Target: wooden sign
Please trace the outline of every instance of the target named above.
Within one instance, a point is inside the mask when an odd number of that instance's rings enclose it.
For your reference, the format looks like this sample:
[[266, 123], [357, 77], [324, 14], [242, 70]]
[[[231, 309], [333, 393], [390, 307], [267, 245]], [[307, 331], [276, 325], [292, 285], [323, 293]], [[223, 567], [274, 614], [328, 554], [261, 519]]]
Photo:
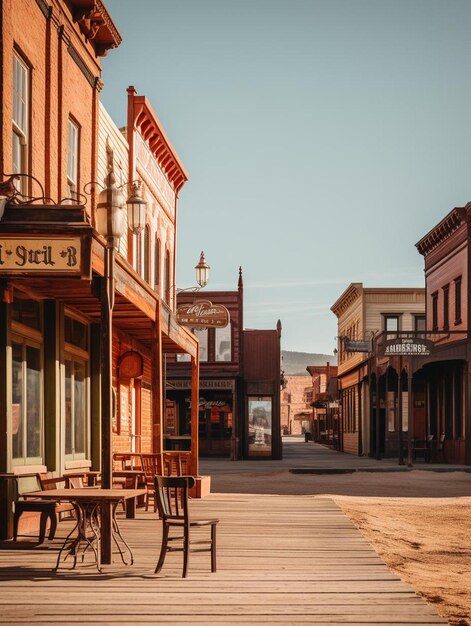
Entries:
[[369, 341], [353, 340], [346, 338], [344, 342], [344, 348], [346, 352], [370, 352], [371, 348], [371, 345]]
[[378, 346], [380, 355], [383, 356], [429, 356], [433, 350], [433, 342], [429, 340], [420, 338], [398, 338], [386, 340], [384, 344]]
[[16, 274], [23, 273], [36, 273], [45, 274], [49, 273], [72, 274], [82, 274], [81, 264], [82, 258], [80, 237], [49, 238], [41, 237], [0, 237], [0, 273]]
[[120, 379], [125, 380], [139, 378], [143, 375], [143, 358], [137, 351], [132, 350], [124, 353], [119, 359], [118, 363]]
[[229, 312], [224, 305], [214, 304], [207, 300], [202, 300], [192, 303], [181, 304], [177, 308], [176, 315], [178, 323], [184, 326], [195, 327], [200, 327], [221, 328], [226, 327], [229, 323], [230, 317]]

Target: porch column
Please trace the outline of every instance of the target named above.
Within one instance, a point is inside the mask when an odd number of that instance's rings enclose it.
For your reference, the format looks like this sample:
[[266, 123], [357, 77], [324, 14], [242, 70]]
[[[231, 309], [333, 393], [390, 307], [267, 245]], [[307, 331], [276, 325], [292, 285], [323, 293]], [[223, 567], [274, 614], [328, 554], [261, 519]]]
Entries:
[[398, 399], [397, 401], [398, 405], [398, 445], [399, 449], [398, 452], [398, 465], [404, 465], [403, 435], [403, 417], [402, 394], [402, 356], [399, 356], [398, 381], [398, 391], [397, 389]]
[[412, 365], [412, 357], [408, 356], [408, 429], [407, 433], [408, 453], [408, 467], [412, 467], [413, 463], [413, 435], [414, 437], [413, 428], [413, 410], [414, 402], [413, 404], [412, 383], [413, 376]]
[[198, 466], [199, 444], [198, 430], [199, 408], [199, 344], [197, 350], [196, 357], [191, 356], [191, 439], [191, 475], [198, 476], [199, 467]]
[[161, 454], [163, 449], [163, 431], [164, 399], [165, 390], [163, 388], [163, 380], [162, 361], [163, 357], [162, 348], [162, 339], [160, 309], [160, 302], [156, 302], [155, 321], [153, 325], [152, 358], [152, 372], [151, 376], [152, 396], [152, 446], [154, 454]]

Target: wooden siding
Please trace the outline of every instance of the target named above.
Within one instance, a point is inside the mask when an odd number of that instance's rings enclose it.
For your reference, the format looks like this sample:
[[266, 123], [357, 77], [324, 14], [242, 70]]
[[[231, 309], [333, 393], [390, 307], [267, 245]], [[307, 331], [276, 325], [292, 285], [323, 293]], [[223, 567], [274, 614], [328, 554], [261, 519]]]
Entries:
[[[118, 186], [127, 183], [128, 169], [128, 143], [102, 104], [100, 102], [99, 109], [98, 138], [97, 180], [102, 185], [107, 175], [107, 143], [113, 151], [115, 174]], [[127, 259], [127, 237], [123, 236], [120, 241], [119, 251], [122, 256]], [[127, 186], [124, 186], [123, 192], [126, 196], [127, 190]], [[127, 223], [127, 213], [126, 215], [126, 225]]]
[[359, 440], [358, 436], [358, 432], [350, 433], [345, 432], [343, 435], [343, 452], [349, 453], [351, 454], [358, 455], [359, 446], [358, 445]]
[[[466, 244], [461, 246], [434, 265], [430, 264], [426, 276], [427, 304], [427, 328], [432, 329], [433, 323], [432, 298], [432, 294], [438, 292], [438, 329], [443, 329], [443, 319], [444, 315], [443, 302], [443, 287], [448, 284], [449, 286], [449, 326], [450, 330], [467, 330], [467, 324], [468, 296], [467, 263], [468, 251]], [[461, 276], [462, 280], [461, 287], [461, 324], [455, 325], [455, 279]]]
[[[349, 329], [353, 327], [357, 328], [356, 336], [350, 338], [360, 339], [364, 338], [363, 302], [363, 295], [361, 291], [359, 296], [346, 311], [342, 313], [338, 321], [338, 333], [341, 338], [349, 334]], [[339, 378], [344, 373], [360, 364], [365, 358], [365, 354], [361, 353], [347, 353], [343, 357], [343, 346], [339, 346], [339, 357], [338, 372]]]
[[418, 289], [417, 291], [409, 293], [391, 291], [391, 293], [369, 293], [365, 289], [365, 328], [368, 334], [371, 334], [384, 329], [384, 314], [395, 314], [399, 315], [399, 329], [405, 331], [409, 331], [414, 329], [414, 315], [425, 315], [425, 289]]
[[277, 383], [279, 381], [281, 365], [280, 360], [280, 339], [276, 330], [243, 330], [244, 354], [244, 377], [247, 382], [265, 380], [270, 380]]

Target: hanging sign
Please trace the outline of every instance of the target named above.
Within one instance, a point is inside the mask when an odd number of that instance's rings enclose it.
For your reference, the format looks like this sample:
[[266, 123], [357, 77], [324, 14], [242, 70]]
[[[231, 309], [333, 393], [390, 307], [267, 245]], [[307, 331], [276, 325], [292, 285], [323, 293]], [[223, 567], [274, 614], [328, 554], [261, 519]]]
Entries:
[[428, 356], [432, 353], [434, 344], [429, 340], [421, 338], [398, 338], [387, 340], [383, 344], [378, 346], [378, 351], [381, 356]]
[[229, 324], [230, 317], [229, 312], [225, 306], [218, 304], [214, 304], [207, 300], [202, 300], [197, 302], [182, 304], [177, 307], [176, 315], [178, 323], [184, 326], [188, 326], [193, 328], [198, 327], [223, 328]]
[[370, 352], [371, 348], [371, 345], [369, 341], [352, 340], [347, 338], [344, 342], [344, 348], [346, 352]]
[[5, 272], [10, 274], [15, 273], [42, 273], [81, 274], [81, 237], [52, 238], [38, 237], [18, 238], [8, 237], [0, 237], [0, 273]]

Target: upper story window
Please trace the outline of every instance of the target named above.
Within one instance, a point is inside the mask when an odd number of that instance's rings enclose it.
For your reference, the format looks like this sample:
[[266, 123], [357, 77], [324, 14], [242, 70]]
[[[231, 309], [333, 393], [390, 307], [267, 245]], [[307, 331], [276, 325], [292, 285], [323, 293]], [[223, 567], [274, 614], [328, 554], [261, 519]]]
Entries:
[[432, 330], [436, 331], [437, 329], [438, 331], [438, 292], [435, 292], [431, 294], [432, 302]]
[[155, 240], [154, 261], [154, 288], [157, 292], [160, 285], [161, 279], [161, 244], [160, 240], [156, 234]]
[[[399, 315], [390, 315], [386, 314], [384, 317], [384, 329], [386, 332], [397, 333], [399, 330]], [[386, 339], [393, 339], [397, 337], [394, 333], [390, 335], [386, 335]]]
[[232, 361], [231, 338], [231, 326], [229, 323], [226, 327], [222, 328], [215, 328], [215, 361]]
[[170, 304], [171, 294], [171, 288], [170, 281], [171, 277], [170, 258], [170, 253], [167, 249], [165, 253], [164, 272], [164, 297], [167, 304]]
[[146, 282], [150, 284], [150, 262], [151, 258], [150, 254], [151, 238], [150, 228], [147, 224], [144, 230], [143, 251], [143, 277]]
[[[29, 113], [29, 95], [30, 69], [15, 51], [13, 58], [13, 108], [12, 131], [12, 169], [13, 173], [28, 173]], [[22, 177], [16, 183], [17, 188], [21, 193], [26, 194], [27, 186], [27, 177]]]
[[133, 235], [133, 252], [134, 268], [138, 274], [142, 276], [143, 272], [143, 231]]
[[415, 315], [414, 318], [414, 328], [415, 332], [424, 332], [426, 329], [426, 319], [424, 315]]
[[454, 280], [455, 286], [455, 322], [454, 320], [455, 325], [461, 324], [462, 320], [461, 314], [462, 298], [462, 294], [461, 290], [462, 286], [462, 280], [461, 276]]
[[443, 290], [443, 328], [444, 330], [448, 330], [449, 326], [449, 285], [447, 284], [442, 288]]
[[68, 142], [67, 165], [67, 194], [69, 198], [78, 199], [78, 173], [79, 151], [79, 126], [71, 119], [69, 119], [68, 126]]

